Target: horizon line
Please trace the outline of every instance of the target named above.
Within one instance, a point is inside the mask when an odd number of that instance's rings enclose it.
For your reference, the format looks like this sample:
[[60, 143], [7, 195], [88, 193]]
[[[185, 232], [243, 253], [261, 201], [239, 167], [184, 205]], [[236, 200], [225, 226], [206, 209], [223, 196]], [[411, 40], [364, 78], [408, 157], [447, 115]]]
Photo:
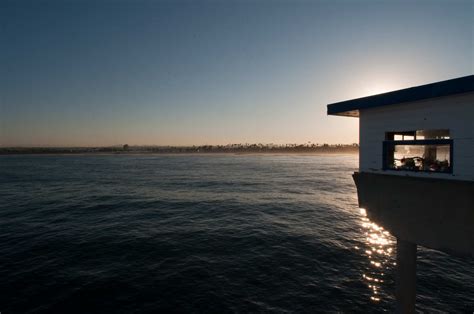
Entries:
[[304, 146], [310, 147], [314, 145], [315, 146], [349, 146], [360, 145], [356, 142], [348, 143], [319, 143], [307, 142], [305, 143], [284, 143], [280, 144], [274, 143], [238, 143], [216, 144], [193, 144], [185, 145], [163, 144], [128, 144], [96, 145], [27, 145], [12, 145], [4, 146], [0, 144], [0, 149], [15, 148], [111, 148], [122, 147], [126, 146], [130, 148], [135, 147], [175, 147], [179, 148], [196, 147], [203, 147], [212, 146], [221, 147], [240, 146], [242, 147], [251, 146], [272, 147], [270, 146], [281, 147]]

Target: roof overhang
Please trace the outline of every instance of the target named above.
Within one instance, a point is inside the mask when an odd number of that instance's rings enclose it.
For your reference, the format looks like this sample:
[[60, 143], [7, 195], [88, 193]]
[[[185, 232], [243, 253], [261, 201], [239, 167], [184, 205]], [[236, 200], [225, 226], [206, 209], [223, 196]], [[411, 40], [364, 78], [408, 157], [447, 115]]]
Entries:
[[354, 117], [359, 117], [359, 112], [360, 110], [408, 102], [418, 101], [437, 97], [441, 97], [470, 92], [474, 92], [474, 75], [472, 75], [454, 79], [428, 84], [399, 90], [356, 99], [339, 102], [327, 105], [327, 115], [334, 115]]

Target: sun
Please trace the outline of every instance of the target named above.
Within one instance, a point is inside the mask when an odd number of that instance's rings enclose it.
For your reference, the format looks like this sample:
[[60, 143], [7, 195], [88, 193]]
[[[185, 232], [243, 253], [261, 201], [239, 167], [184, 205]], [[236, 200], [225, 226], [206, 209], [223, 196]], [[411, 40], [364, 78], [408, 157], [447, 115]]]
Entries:
[[375, 95], [384, 93], [389, 92], [395, 90], [392, 88], [390, 88], [389, 84], [387, 84], [380, 82], [381, 83], [376, 82], [378, 83], [372, 83], [369, 85], [367, 85], [364, 91], [364, 94], [367, 96]]

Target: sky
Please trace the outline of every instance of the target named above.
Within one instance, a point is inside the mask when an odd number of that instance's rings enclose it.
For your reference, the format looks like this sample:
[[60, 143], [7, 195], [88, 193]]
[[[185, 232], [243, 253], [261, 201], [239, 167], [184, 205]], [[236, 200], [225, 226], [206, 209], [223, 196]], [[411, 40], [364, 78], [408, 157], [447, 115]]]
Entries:
[[358, 118], [326, 116], [326, 105], [330, 103], [473, 74], [474, 64], [474, 0], [350, 1], [279, 1], [275, 0], [207, 1], [86, 1], [74, 0], [52, 1], [2, 1], [0, 8], [0, 146], [91, 146], [122, 145], [190, 145], [240, 143], [358, 143]]

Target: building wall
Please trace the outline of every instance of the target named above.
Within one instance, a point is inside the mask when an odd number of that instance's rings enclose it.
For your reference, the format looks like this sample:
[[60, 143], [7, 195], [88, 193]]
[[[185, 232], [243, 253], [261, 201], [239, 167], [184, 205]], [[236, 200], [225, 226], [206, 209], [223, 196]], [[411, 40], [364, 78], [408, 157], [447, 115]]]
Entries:
[[474, 234], [473, 230], [474, 220], [474, 181], [405, 177], [362, 172], [352, 175], [357, 186], [359, 206], [366, 209], [367, 217], [372, 221], [382, 226], [399, 239], [431, 248], [458, 255], [468, 255], [474, 257]]
[[[382, 107], [362, 110], [360, 112], [360, 171], [369, 172], [422, 177], [431, 177], [474, 181], [474, 93], [468, 93], [457, 95]], [[397, 131], [424, 130], [422, 129], [449, 129], [451, 139], [453, 139], [453, 174], [382, 170], [382, 143], [385, 139], [385, 132]]]

